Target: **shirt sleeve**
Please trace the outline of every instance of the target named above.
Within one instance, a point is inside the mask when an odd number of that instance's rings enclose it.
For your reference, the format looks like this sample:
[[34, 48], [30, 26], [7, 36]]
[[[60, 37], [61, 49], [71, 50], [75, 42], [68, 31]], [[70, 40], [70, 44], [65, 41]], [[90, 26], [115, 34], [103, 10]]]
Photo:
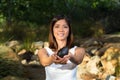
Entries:
[[78, 47], [76, 46], [73, 47], [68, 51], [74, 55], [75, 53], [75, 49]]

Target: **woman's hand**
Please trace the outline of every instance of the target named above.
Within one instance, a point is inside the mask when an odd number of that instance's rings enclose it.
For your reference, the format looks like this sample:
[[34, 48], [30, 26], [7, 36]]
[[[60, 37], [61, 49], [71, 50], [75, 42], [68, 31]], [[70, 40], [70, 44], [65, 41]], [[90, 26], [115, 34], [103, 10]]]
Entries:
[[70, 55], [69, 54], [64, 56], [63, 58], [62, 58], [58, 56], [56, 55], [58, 54], [54, 54], [52, 55], [51, 55], [53, 62], [57, 64], [66, 64], [69, 59], [70, 59]]

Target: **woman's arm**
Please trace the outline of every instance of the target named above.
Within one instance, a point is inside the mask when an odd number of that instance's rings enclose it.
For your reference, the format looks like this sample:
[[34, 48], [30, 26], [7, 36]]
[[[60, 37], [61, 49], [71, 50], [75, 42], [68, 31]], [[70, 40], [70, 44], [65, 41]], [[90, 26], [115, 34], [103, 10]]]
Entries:
[[43, 66], [47, 66], [51, 64], [53, 61], [52, 60], [52, 56], [48, 56], [47, 51], [43, 48], [38, 51], [38, 55], [40, 62]]
[[47, 66], [53, 63], [60, 64], [66, 64], [68, 59], [64, 58], [60, 58], [59, 55], [58, 57], [56, 53], [55, 53], [49, 56], [48, 55], [47, 51], [43, 48], [39, 50], [38, 55], [40, 62], [43, 66]]
[[73, 55], [74, 54], [70, 54], [70, 61], [76, 64], [80, 64], [82, 61], [84, 57], [85, 53], [85, 49], [83, 48], [77, 47], [75, 50], [75, 54]]

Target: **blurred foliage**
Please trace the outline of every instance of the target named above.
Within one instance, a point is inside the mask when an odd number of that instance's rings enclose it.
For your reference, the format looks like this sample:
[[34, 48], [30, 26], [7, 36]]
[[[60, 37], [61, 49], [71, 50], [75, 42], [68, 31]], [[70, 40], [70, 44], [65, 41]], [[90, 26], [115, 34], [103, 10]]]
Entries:
[[[31, 42], [33, 40], [47, 40], [48, 32], [48, 26], [52, 17], [57, 14], [64, 14], [70, 17], [72, 21], [71, 21], [73, 25], [74, 33], [76, 37], [84, 37], [93, 36], [98, 37], [105, 33], [109, 33], [118, 32], [120, 29], [119, 25], [120, 25], [120, 1], [118, 0], [58, 0], [34, 0], [0, 0], [0, 36], [2, 36], [1, 42], [2, 41], [6, 41], [14, 39], [25, 41], [24, 39], [26, 38], [26, 39], [30, 38]], [[98, 21], [101, 26], [100, 28], [98, 25], [96, 25], [96, 24]], [[96, 29], [98, 29], [99, 27], [99, 30]]]
[[116, 76], [120, 76], [120, 64], [118, 62], [118, 66], [116, 66], [115, 70], [115, 74]]
[[12, 75], [10, 76], [15, 76], [22, 77], [23, 75], [23, 69], [21, 65], [20, 66], [19, 62], [14, 61], [2, 58], [1, 56], [0, 59], [0, 79], [7, 76]]

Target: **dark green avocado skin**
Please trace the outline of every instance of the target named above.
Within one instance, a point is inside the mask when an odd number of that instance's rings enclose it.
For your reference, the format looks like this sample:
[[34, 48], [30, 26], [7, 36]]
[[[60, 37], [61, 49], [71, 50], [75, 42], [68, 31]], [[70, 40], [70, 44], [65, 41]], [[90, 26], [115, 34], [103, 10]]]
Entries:
[[68, 49], [69, 51], [68, 47], [64, 47], [62, 48], [58, 51], [57, 55], [62, 58], [66, 55], [68, 54]]

